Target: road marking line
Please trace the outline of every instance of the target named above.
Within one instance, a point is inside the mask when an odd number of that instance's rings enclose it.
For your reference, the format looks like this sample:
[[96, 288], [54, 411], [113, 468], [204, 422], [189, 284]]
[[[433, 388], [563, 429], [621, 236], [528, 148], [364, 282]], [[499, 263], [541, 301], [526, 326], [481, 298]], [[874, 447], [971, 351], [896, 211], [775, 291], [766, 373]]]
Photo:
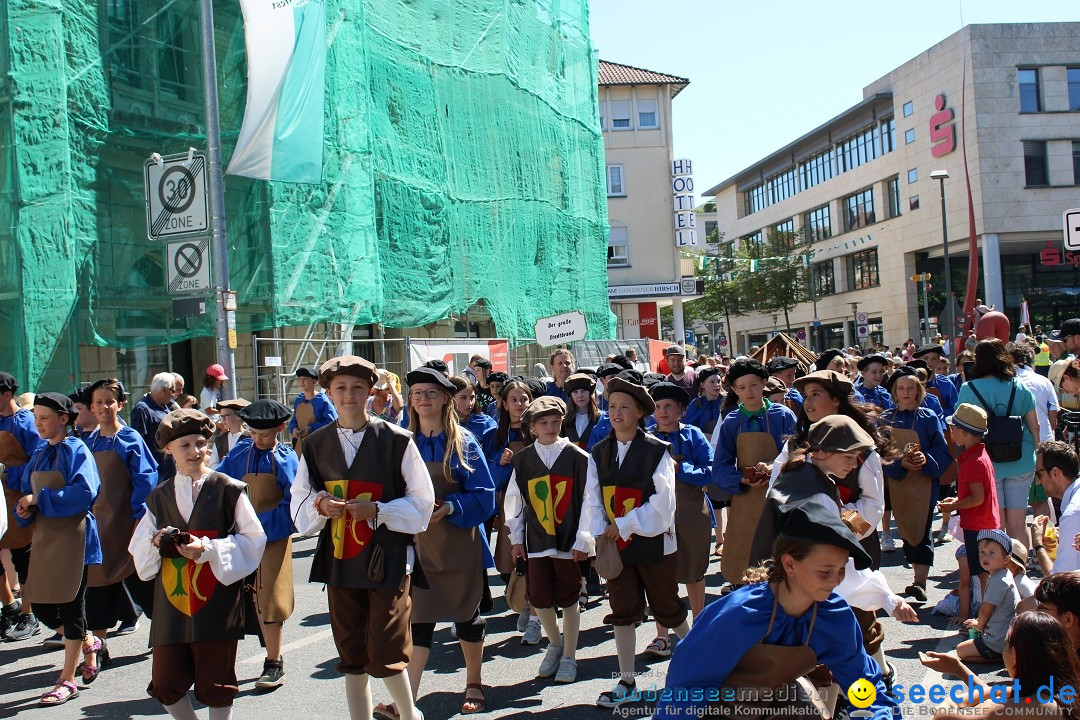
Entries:
[[[332, 635], [332, 630], [328, 628], [303, 638], [287, 644], [282, 647], [282, 655], [289, 651], [304, 647], [320, 641]], [[262, 662], [266, 659], [266, 655], [263, 651], [257, 654], [243, 660], [239, 661], [239, 664], [257, 664]]]

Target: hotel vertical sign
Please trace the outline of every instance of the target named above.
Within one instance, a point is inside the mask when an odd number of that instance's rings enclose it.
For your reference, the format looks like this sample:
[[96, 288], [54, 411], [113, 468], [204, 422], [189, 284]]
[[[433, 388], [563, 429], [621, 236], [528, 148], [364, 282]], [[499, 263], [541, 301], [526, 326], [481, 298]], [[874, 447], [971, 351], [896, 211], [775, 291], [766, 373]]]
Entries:
[[694, 184], [692, 174], [692, 162], [686, 158], [672, 161], [672, 183], [675, 237], [677, 247], [697, 247], [696, 220], [694, 209]]

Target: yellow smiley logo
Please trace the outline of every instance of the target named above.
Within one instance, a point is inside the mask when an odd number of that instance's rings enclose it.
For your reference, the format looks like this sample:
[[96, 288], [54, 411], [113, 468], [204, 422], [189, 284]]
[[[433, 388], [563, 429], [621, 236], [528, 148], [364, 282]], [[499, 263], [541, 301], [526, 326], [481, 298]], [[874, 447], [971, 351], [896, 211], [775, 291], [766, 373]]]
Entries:
[[847, 696], [852, 706], [859, 708], [866, 708], [870, 706], [876, 698], [876, 687], [866, 679], [859, 679], [850, 686], [847, 692]]

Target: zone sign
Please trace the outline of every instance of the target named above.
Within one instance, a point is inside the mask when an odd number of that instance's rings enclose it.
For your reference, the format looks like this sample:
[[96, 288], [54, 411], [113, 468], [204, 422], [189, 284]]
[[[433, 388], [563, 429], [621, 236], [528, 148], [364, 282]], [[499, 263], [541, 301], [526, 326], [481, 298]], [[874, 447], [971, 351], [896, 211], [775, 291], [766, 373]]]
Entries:
[[194, 153], [162, 157], [160, 162], [149, 158], [144, 165], [144, 183], [147, 214], [147, 231], [149, 239], [156, 239], [193, 234], [207, 233], [209, 225], [208, 208], [206, 193], [206, 159], [204, 155]]

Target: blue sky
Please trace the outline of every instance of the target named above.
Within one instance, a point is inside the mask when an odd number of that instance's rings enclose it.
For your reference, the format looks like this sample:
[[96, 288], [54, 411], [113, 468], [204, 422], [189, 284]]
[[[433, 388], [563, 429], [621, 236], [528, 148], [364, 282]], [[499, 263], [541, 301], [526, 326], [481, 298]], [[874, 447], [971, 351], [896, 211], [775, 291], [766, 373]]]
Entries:
[[674, 155], [694, 160], [695, 186], [704, 191], [862, 100], [862, 88], [960, 29], [965, 24], [1011, 22], [1053, 22], [1080, 20], [1080, 4], [1075, 0], [966, 0], [905, 0], [901, 2], [759, 0], [755, 2], [680, 0], [590, 0], [591, 36], [601, 58], [689, 78], [692, 83], [673, 102]]

